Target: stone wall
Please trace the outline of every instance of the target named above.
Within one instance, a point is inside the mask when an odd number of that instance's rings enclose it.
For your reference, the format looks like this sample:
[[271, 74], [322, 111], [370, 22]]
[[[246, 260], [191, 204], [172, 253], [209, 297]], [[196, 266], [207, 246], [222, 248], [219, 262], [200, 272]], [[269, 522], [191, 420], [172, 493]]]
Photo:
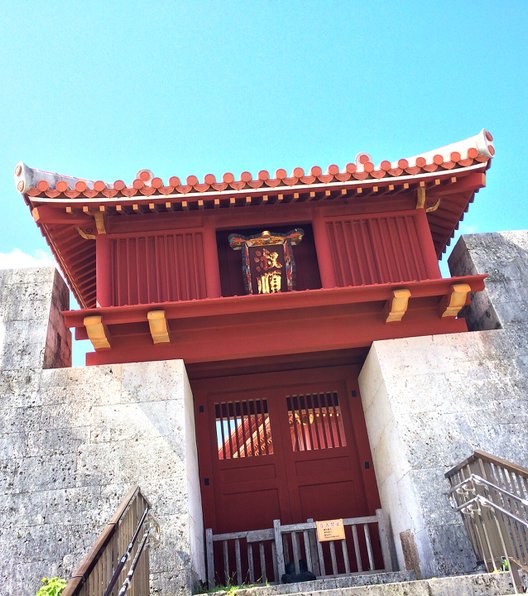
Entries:
[[61, 278], [52, 270], [0, 271], [0, 287], [2, 291], [0, 350], [2, 366], [0, 386], [0, 591], [6, 594], [33, 595], [42, 576], [58, 575], [67, 578], [91, 545], [130, 487], [138, 485], [152, 505], [155, 518], [160, 525], [160, 538], [151, 550], [152, 593], [166, 595], [188, 593], [204, 573], [201, 507], [192, 397], [183, 362], [179, 360], [81, 368], [44, 368], [69, 363], [69, 333], [62, 325], [58, 311], [65, 306], [64, 297], [67, 293]]
[[528, 232], [463, 236], [453, 251], [450, 266], [454, 275], [490, 272], [486, 292], [474, 300], [466, 315], [473, 329], [491, 329], [486, 331], [382, 341], [373, 344], [360, 376], [360, 388], [382, 505], [389, 517], [399, 564], [402, 568], [411, 567], [425, 576], [444, 575], [474, 570], [476, 563], [459, 516], [450, 509], [446, 495], [448, 486], [443, 473], [478, 448], [528, 467], [528, 337], [526, 324], [528, 308]]

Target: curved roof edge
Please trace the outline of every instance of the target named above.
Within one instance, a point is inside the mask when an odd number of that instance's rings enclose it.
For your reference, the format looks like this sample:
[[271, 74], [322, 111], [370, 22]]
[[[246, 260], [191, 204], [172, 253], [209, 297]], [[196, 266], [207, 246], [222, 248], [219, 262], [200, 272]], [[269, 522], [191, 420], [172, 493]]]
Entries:
[[290, 175], [283, 169], [277, 169], [273, 178], [267, 170], [262, 170], [255, 176], [246, 171], [242, 172], [237, 180], [231, 172], [224, 173], [220, 181], [212, 174], [207, 174], [201, 183], [195, 175], [188, 175], [185, 181], [174, 175], [165, 183], [149, 170], [140, 170], [130, 185], [119, 179], [111, 183], [74, 177], [32, 168], [20, 161], [15, 167], [14, 176], [16, 188], [20, 193], [34, 197], [39, 196], [53, 198], [64, 196], [69, 198], [107, 196], [129, 196], [133, 194], [149, 196], [158, 193], [164, 196], [168, 193], [213, 192], [250, 188], [304, 185], [346, 181], [355, 179], [359, 181], [389, 179], [467, 167], [476, 163], [488, 162], [494, 156], [493, 136], [483, 128], [479, 133], [460, 141], [409, 157], [393, 161], [384, 160], [375, 165], [368, 153], [358, 153], [355, 160], [341, 168], [334, 164], [329, 165], [324, 172], [320, 166], [313, 166], [308, 173], [299, 167], [294, 168]]

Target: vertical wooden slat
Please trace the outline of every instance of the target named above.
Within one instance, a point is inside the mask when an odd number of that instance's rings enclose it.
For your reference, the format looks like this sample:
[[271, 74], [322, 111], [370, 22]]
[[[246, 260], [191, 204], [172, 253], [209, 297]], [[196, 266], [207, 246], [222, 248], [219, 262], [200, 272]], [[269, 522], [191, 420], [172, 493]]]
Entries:
[[266, 583], [267, 581], [266, 559], [265, 555], [264, 544], [262, 541], [258, 543], [259, 545], [260, 566], [261, 572], [261, 583]]
[[[324, 418], [325, 422], [324, 427], [325, 425], [325, 430], [327, 437], [327, 443], [329, 448], [335, 448], [333, 433], [332, 432], [332, 427], [330, 417], [330, 406], [329, 408], [330, 400], [330, 393], [323, 393], [324, 397], [323, 400], [325, 404], [325, 409], [326, 417]], [[328, 442], [328, 438], [330, 439]]]
[[305, 438], [305, 450], [313, 450], [313, 441], [311, 435], [311, 424], [310, 424], [308, 408], [307, 409], [306, 395], [299, 396], [299, 401], [301, 408], [301, 421], [306, 421], [302, 423], [303, 431]]
[[241, 402], [241, 427], [243, 446], [243, 456], [246, 457], [248, 456], [248, 439], [247, 434], [251, 431], [247, 428], [248, 420], [247, 403], [245, 400]]
[[378, 278], [376, 274], [375, 267], [373, 260], [371, 245], [369, 241], [369, 237], [367, 221], [363, 219], [361, 219], [358, 226], [359, 230], [359, 235], [365, 256], [365, 260], [367, 264], [368, 274], [367, 280], [369, 284], [373, 284], [378, 282]]
[[242, 574], [241, 559], [240, 540], [237, 538], [235, 541], [235, 549], [236, 565], [237, 581], [238, 585], [242, 585]]
[[317, 403], [317, 398], [316, 394], [311, 393], [309, 397], [310, 401], [311, 408], [311, 412], [313, 417], [313, 436], [315, 437], [315, 441], [314, 448], [318, 450], [321, 449], [320, 442], [318, 417], [319, 411], [316, 405]]
[[363, 524], [364, 532], [366, 543], [369, 562], [369, 571], [373, 571], [375, 566], [374, 564], [374, 560], [370, 535], [368, 524]]
[[295, 404], [293, 398], [293, 396], [289, 396], [287, 399], [288, 408], [291, 413], [292, 419], [292, 426], [295, 440], [294, 451], [299, 451], [301, 450], [300, 446], [300, 442], [298, 433], [297, 422], [295, 415], [296, 413]]
[[224, 573], [224, 577], [225, 585], [230, 585], [230, 578], [229, 559], [228, 546], [228, 542], [227, 540], [223, 540], [223, 551]]
[[329, 544], [331, 559], [332, 568], [332, 572], [335, 576], [338, 573], [337, 562], [335, 546], [335, 541], [330, 541]]
[[267, 423], [268, 419], [267, 404], [267, 400], [261, 399], [262, 421], [261, 426], [262, 430], [263, 446], [263, 455], [269, 455], [268, 440], [268, 432]]
[[377, 508], [376, 513], [380, 543], [381, 547], [384, 566], [384, 571], [393, 571], [392, 563], [389, 546], [388, 538], [383, 510]]
[[[363, 255], [367, 252], [361, 242], [361, 239], [357, 233], [358, 227], [356, 222], [347, 221], [346, 225], [348, 232], [347, 237], [347, 241], [345, 245], [346, 255], [347, 259], [350, 264], [352, 275], [349, 281], [349, 285], [362, 285], [369, 282], [368, 278], [365, 274], [362, 266], [363, 260]], [[351, 243], [354, 248], [353, 254], [349, 249]], [[357, 274], [353, 274], [355, 269], [357, 269]]]
[[[317, 541], [315, 527], [312, 529], [308, 531], [310, 550], [312, 565], [313, 566], [310, 570], [317, 576], [321, 573], [319, 566], [317, 545]], [[308, 517], [307, 522], [312, 524], [315, 526], [314, 519]]]
[[319, 444], [321, 449], [326, 449], [328, 445], [327, 445], [325, 429], [324, 425], [323, 412], [324, 405], [321, 399], [321, 394], [316, 394], [312, 397], [314, 397], [316, 401], [316, 406], [318, 410], [319, 414], [317, 426], [318, 426]]
[[335, 277], [335, 286], [344, 286], [344, 281], [339, 252], [339, 241], [336, 228], [336, 222], [328, 222], [326, 227], [328, 234], [328, 238], [330, 250], [332, 258]]
[[227, 436], [229, 446], [230, 456], [232, 459], [237, 450], [236, 445], [236, 434], [238, 433], [233, 432], [233, 427], [231, 419], [231, 409], [233, 405], [232, 402], [227, 402], [226, 405], [227, 434]]
[[215, 583], [214, 576], [215, 578], [214, 561], [214, 555], [213, 534], [212, 529], [208, 528], [206, 531], [206, 547], [207, 569], [207, 577], [208, 587], [211, 591], [215, 585]]
[[273, 523], [274, 535], [274, 539], [276, 552], [278, 575], [280, 579], [285, 573], [285, 566], [283, 546], [280, 520], [274, 520]]
[[324, 577], [326, 575], [326, 571], [324, 559], [324, 555], [322, 547], [322, 543], [318, 540], [316, 542], [318, 554], [318, 559], [320, 571], [320, 575]]
[[221, 403], [214, 403], [215, 411], [215, 430], [218, 438], [220, 438], [221, 444], [221, 449], [219, 449], [219, 459], [226, 460], [225, 444], [223, 424], [223, 414], [222, 410], [223, 404]]
[[350, 573], [350, 559], [348, 558], [348, 554], [347, 541], [345, 540], [341, 540], [341, 551], [343, 554], [343, 561], [345, 564], [345, 573]]
[[298, 536], [297, 532], [293, 531], [291, 534], [292, 546], [292, 553], [295, 571], [296, 575], [300, 571], [299, 564], [300, 554]]
[[358, 573], [363, 571], [363, 567], [362, 562], [358, 536], [356, 524], [352, 524], [352, 533], [357, 569]]
[[310, 545], [309, 534], [308, 530], [304, 530], [303, 533], [303, 540], [305, 557], [307, 568], [309, 571], [313, 571], [312, 560]]
[[247, 543], [247, 551], [248, 565], [249, 577], [250, 583], [254, 583], [255, 581], [254, 562], [253, 557], [253, 547], [252, 543]]
[[271, 542], [272, 562], [273, 566], [274, 580], [275, 582], [279, 583], [281, 579], [279, 576], [278, 568], [277, 563], [277, 556], [275, 542], [273, 542], [275, 541]]
[[378, 225], [379, 234], [378, 232], [377, 244], [376, 248], [379, 250], [384, 262], [385, 271], [384, 280], [386, 282], [394, 280], [393, 269], [393, 264], [389, 254], [388, 253], [386, 237], [388, 233], [386, 223], [386, 218], [377, 218], [376, 222]]

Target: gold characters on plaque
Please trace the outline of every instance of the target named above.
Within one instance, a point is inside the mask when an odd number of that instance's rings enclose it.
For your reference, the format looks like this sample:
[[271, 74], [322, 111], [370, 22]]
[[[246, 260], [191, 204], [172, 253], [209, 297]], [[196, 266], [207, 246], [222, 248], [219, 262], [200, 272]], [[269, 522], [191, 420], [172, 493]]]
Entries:
[[256, 250], [254, 254], [255, 271], [257, 272], [257, 286], [259, 294], [267, 294], [280, 292], [282, 288], [282, 264], [278, 261], [280, 253], [263, 248], [262, 250]]
[[254, 235], [246, 236], [237, 233], [229, 234], [228, 239], [229, 244], [232, 249], [242, 251], [242, 270], [246, 289], [249, 294], [271, 294], [291, 291], [295, 289], [295, 261], [293, 256], [292, 247], [300, 244], [305, 232], [300, 228], [295, 228], [286, 233], [273, 232], [266, 230]]

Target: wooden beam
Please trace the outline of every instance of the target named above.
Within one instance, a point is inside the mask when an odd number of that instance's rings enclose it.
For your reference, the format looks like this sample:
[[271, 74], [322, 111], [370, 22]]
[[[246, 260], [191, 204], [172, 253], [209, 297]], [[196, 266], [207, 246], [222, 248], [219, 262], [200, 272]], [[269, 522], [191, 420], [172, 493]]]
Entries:
[[486, 174], [481, 172], [474, 172], [462, 177], [451, 177], [450, 180], [451, 184], [442, 187], [438, 189], [437, 194], [442, 196], [452, 194], [461, 193], [469, 191], [474, 192], [486, 186]]
[[466, 283], [452, 285], [450, 294], [443, 300], [441, 308], [442, 313], [441, 317], [456, 317], [467, 301], [468, 295], [471, 291], [470, 285]]
[[409, 289], [404, 288], [393, 290], [393, 295], [392, 299], [388, 305], [388, 313], [386, 319], [386, 323], [397, 322], [401, 322], [408, 309], [408, 304], [411, 293]]
[[170, 341], [168, 325], [164, 310], [154, 310], [148, 312], [147, 315], [151, 336], [154, 344], [165, 343], [169, 343]]
[[102, 321], [102, 316], [93, 315], [84, 317], [83, 322], [87, 332], [88, 337], [96, 351], [103, 350], [107, 350], [111, 348], [110, 342], [110, 338], [108, 330]]
[[85, 215], [75, 215], [71, 212], [68, 213], [65, 209], [49, 205], [40, 205], [32, 209], [31, 213], [34, 220], [43, 224], [51, 224], [78, 225], [89, 224], [91, 223], [91, 219]]

